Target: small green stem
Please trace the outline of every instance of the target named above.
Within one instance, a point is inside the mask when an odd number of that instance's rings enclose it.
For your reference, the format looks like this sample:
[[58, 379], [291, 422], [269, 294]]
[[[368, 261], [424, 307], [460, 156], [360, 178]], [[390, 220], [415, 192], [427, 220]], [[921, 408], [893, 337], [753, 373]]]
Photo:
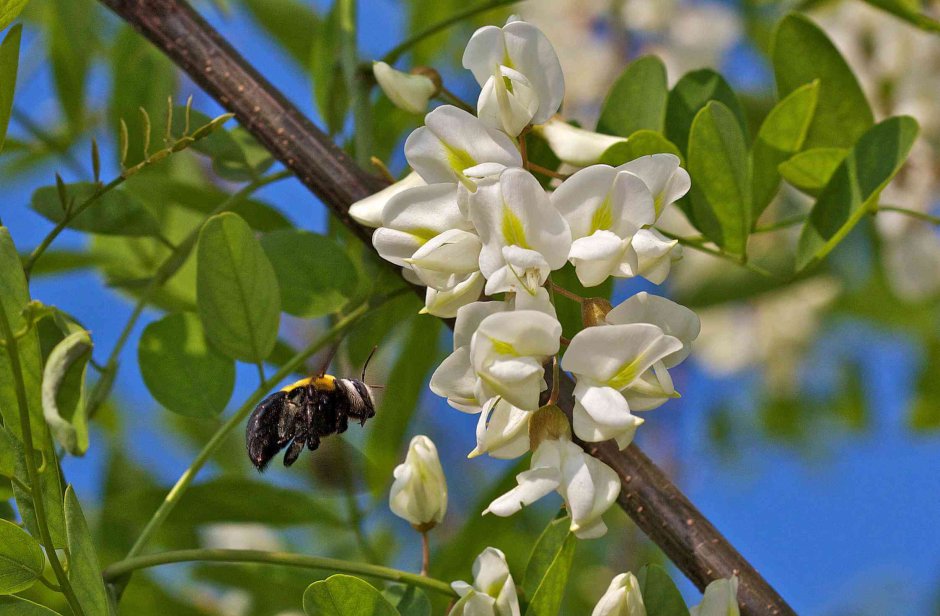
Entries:
[[899, 213], [920, 220], [936, 225], [940, 225], [940, 217], [931, 215], [926, 213], [896, 206], [884, 205], [879, 205], [877, 209], [879, 212], [883, 211]]
[[517, 2], [518, 0], [492, 0], [469, 8], [423, 30], [410, 37], [385, 54], [382, 60], [389, 64], [393, 64], [412, 47], [424, 40], [464, 20], [484, 12]]
[[690, 238], [676, 235], [658, 228], [657, 231], [668, 238], [678, 241], [680, 244], [710, 255], [727, 260], [748, 270], [768, 278], [778, 278], [773, 273], [742, 258], [725, 252], [722, 250], [705, 245], [707, 241], [703, 238]]
[[266, 380], [265, 374], [264, 363], [263, 361], [257, 361], [256, 366], [258, 371], [259, 379], [259, 383], [264, 384]]
[[331, 558], [278, 552], [270, 552], [254, 550], [220, 549], [188, 549], [126, 558], [107, 567], [102, 574], [105, 581], [115, 581], [136, 570], [174, 563], [195, 562], [254, 563], [286, 566], [326, 571], [337, 571], [392, 581], [422, 588], [452, 597], [456, 596], [450, 585], [443, 581], [383, 566], [354, 562]]
[[584, 304], [585, 298], [577, 294], [554, 282], [549, 279], [548, 284], [552, 292], [556, 293], [580, 304]]
[[428, 531], [421, 531], [422, 547], [422, 564], [420, 574], [422, 576], [427, 577], [428, 575], [430, 563], [430, 544]]
[[21, 433], [25, 451], [25, 461], [37, 526], [49, 561], [57, 580], [70, 607], [76, 615], [83, 616], [84, 612], [73, 590], [67, 575], [58, 558], [49, 528], [41, 485], [41, 480], [34, 455], [32, 430], [29, 413], [25, 382], [20, 361], [18, 346], [4, 308], [0, 303], [0, 333], [6, 341], [6, 350], [10, 364], [19, 410]]
[[437, 96], [442, 100], [466, 111], [472, 114], [476, 115], [476, 109], [449, 90], [442, 85]]
[[754, 228], [753, 233], [764, 233], [771, 232], [790, 227], [805, 222], [807, 219], [807, 215], [799, 214], [767, 225]]

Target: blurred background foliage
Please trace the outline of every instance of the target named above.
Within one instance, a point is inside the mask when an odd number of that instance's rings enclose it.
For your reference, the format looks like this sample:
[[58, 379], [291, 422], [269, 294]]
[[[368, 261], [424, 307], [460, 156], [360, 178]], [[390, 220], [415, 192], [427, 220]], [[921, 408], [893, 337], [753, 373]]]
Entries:
[[[940, 236], [930, 223], [885, 211], [864, 219], [824, 263], [796, 277], [762, 277], [731, 262], [688, 248], [665, 289], [638, 280], [619, 283], [609, 291], [619, 299], [641, 290], [664, 292], [699, 312], [704, 328], [691, 362], [676, 378], [683, 397], [651, 415], [638, 441], [802, 614], [938, 613], [940, 609], [940, 472]], [[295, 181], [274, 176], [279, 170], [245, 131], [229, 121], [224, 130], [131, 177], [114, 195], [133, 203], [134, 221], [86, 221], [93, 233], [65, 231], [32, 269], [32, 297], [64, 311], [94, 333], [93, 377], [116, 376], [113, 395], [96, 401], [88, 453], [61, 463], [85, 506], [103, 565], [122, 559], [172, 483], [231, 410], [244, 401], [258, 382], [255, 366], [206, 357], [208, 382], [166, 384], [160, 350], [175, 340], [202, 340], [178, 313], [196, 310], [195, 254], [172, 263], [191, 232], [221, 205], [245, 219], [275, 269], [283, 314], [267, 372], [329, 328], [335, 313], [401, 287], [372, 253], [328, 219], [324, 208]], [[512, 484], [519, 462], [468, 460], [475, 420], [452, 411], [426, 390], [426, 380], [449, 348], [449, 335], [436, 319], [418, 317], [419, 299], [404, 293], [353, 326], [332, 369], [339, 375], [356, 375], [373, 345], [380, 347], [368, 380], [385, 385], [375, 421], [330, 440], [287, 472], [276, 464], [261, 478], [250, 468], [240, 433], [232, 434], [153, 540], [151, 548], [224, 547], [279, 549], [418, 568], [418, 536], [387, 510], [391, 471], [412, 434], [426, 433], [439, 443], [453, 501], [444, 525], [433, 533], [432, 573], [441, 580], [469, 579], [472, 558], [487, 545], [499, 546], [520, 578], [533, 543], [556, 511], [550, 506], [528, 508], [508, 521], [483, 520], [476, 512]], [[434, 65], [451, 91], [473, 100], [476, 85], [458, 63], [472, 29], [517, 11], [543, 29], [557, 48], [567, 79], [566, 115], [592, 128], [611, 85], [632, 60], [650, 53], [663, 58], [670, 87], [693, 68], [718, 68], [735, 90], [752, 136], [776, 100], [770, 56], [772, 28], [788, 10], [803, 10], [825, 30], [853, 69], [878, 119], [905, 112], [916, 117], [922, 129], [909, 161], [880, 201], [936, 216], [940, 199], [940, 41], [926, 16], [940, 19], [938, 2], [615, 0], [539, 0], [479, 12], [403, 51], [398, 66]], [[70, 184], [92, 181], [91, 142], [99, 144], [103, 181], [116, 177], [122, 157], [122, 130], [128, 135], [124, 165], [135, 165], [164, 144], [167, 98], [175, 109], [171, 133], [180, 135], [186, 97], [194, 96], [192, 129], [222, 111], [146, 41], [92, 0], [33, 0], [26, 8], [16, 101], [0, 167], [5, 196], [0, 215], [25, 256], [53, 226], [38, 186], [52, 199], [56, 171]], [[327, 0], [213, 0], [196, 6], [260, 71], [353, 152], [350, 95], [341, 77], [337, 16]], [[279, 614], [297, 611], [312, 572], [273, 567], [205, 565], [167, 567], [136, 574], [121, 604], [121, 614]], [[619, 511], [607, 539], [579, 543], [563, 614], [586, 614], [615, 573], [665, 559]], [[469, 9], [459, 0], [364, 0], [358, 5], [361, 61], [381, 58], [411, 36]], [[403, 172], [402, 140], [420, 121], [373, 90], [364, 122], [370, 151], [396, 173]], [[798, 226], [752, 235], [749, 247], [753, 259], [777, 273], [791, 268]], [[812, 200], [786, 186], [759, 219], [764, 226], [805, 213]], [[0, 483], [0, 515], [13, 519], [10, 483]], [[37, 584], [23, 595], [57, 607], [56, 597]], [[682, 236], [696, 233], [678, 213], [666, 226]], [[46, 353], [62, 334], [43, 324]], [[169, 277], [152, 286], [166, 261], [174, 265]]]

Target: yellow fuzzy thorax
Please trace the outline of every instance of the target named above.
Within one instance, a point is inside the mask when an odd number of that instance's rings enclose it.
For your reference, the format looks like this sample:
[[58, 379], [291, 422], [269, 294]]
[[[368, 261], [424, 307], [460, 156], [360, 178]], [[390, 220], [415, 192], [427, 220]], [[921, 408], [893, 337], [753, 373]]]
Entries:
[[335, 387], [336, 378], [328, 374], [316, 377], [309, 377], [302, 379], [284, 387], [281, 391], [291, 391], [297, 388], [306, 386], [312, 383], [315, 389], [319, 390], [332, 391]]

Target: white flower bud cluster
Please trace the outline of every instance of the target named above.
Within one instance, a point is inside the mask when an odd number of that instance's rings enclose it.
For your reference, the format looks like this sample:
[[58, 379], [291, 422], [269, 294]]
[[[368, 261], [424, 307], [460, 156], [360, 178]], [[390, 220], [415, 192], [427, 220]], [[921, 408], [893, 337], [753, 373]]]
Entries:
[[[531, 24], [511, 18], [504, 27], [480, 27], [469, 41], [462, 60], [481, 86], [476, 115], [447, 104], [433, 109], [405, 142], [405, 156], [413, 172], [400, 182], [352, 206], [350, 214], [362, 224], [377, 227], [372, 240], [380, 256], [402, 267], [406, 279], [427, 288], [424, 312], [456, 320], [453, 352], [432, 375], [431, 389], [459, 411], [480, 414], [472, 456], [519, 457], [534, 447], [531, 470], [518, 475], [518, 486], [492, 503], [487, 511], [503, 517], [555, 490], [563, 497], [572, 516], [572, 531], [583, 537], [599, 536], [607, 530], [599, 516], [615, 501], [620, 486], [616, 473], [572, 443], [569, 435], [530, 440], [529, 425], [546, 392], [545, 366], [559, 356], [562, 329], [546, 286], [551, 273], [571, 262], [582, 285], [593, 288], [611, 277], [643, 277], [659, 285], [681, 254], [678, 244], [652, 228], [664, 210], [690, 190], [690, 177], [673, 154], [653, 154], [616, 167], [594, 163], [607, 146], [622, 140], [571, 127], [556, 117], [564, 95], [564, 80], [558, 59], [546, 36]], [[614, 308], [598, 323], [575, 334], [559, 365], [576, 378], [573, 432], [588, 443], [614, 439], [623, 449], [643, 421], [632, 412], [651, 410], [677, 395], [668, 369], [685, 359], [701, 325], [693, 312], [664, 298], [640, 293]], [[530, 129], [542, 136], [561, 159], [585, 166], [547, 191], [527, 167], [521, 134]], [[425, 82], [392, 75], [388, 66], [375, 66], [382, 87], [421, 90], [388, 92], [411, 108], [426, 103], [430, 90]], [[479, 301], [483, 295], [505, 294], [503, 301]]]

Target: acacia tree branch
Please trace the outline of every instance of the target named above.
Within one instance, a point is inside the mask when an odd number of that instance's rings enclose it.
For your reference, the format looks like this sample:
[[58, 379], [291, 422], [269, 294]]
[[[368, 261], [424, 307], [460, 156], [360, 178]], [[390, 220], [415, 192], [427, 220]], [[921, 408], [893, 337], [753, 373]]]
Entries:
[[[232, 113], [279, 160], [289, 168], [351, 230], [371, 247], [371, 231], [357, 224], [347, 213], [350, 205], [387, 184], [359, 168], [231, 46], [183, 0], [100, 0], [154, 43], [207, 92]], [[738, 598], [744, 615], [794, 615], [793, 610], [662, 472], [635, 444], [620, 452], [613, 442], [596, 444], [581, 444], [587, 451], [613, 468], [621, 478], [622, 488], [618, 502], [636, 523], [701, 590], [712, 580], [737, 574], [740, 580]], [[570, 415], [573, 403], [571, 380], [562, 374], [560, 404]]]

